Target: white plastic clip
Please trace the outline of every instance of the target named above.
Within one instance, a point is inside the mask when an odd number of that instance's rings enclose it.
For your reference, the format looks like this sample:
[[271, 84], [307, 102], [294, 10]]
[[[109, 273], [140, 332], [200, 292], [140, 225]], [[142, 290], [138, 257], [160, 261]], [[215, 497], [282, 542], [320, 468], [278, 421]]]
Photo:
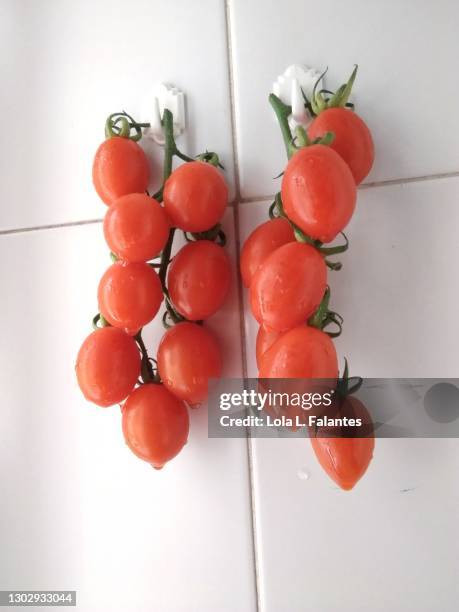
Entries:
[[153, 89], [146, 103], [145, 116], [145, 122], [150, 122], [150, 128], [144, 129], [144, 135], [152, 139], [160, 145], [164, 145], [164, 132], [161, 122], [161, 118], [165, 108], [169, 109], [173, 115], [174, 137], [176, 137], [183, 133], [186, 127], [185, 108], [185, 94], [177, 88], [173, 86], [169, 86], [163, 83], [158, 83]]
[[308, 99], [312, 96], [313, 89], [321, 74], [318, 70], [301, 65], [295, 64], [288, 67], [283, 74], [279, 76], [273, 85], [273, 93], [280, 98], [283, 103], [292, 107], [292, 114], [289, 121], [293, 129], [297, 125], [308, 126], [312, 119], [311, 115], [305, 107], [302, 90]]

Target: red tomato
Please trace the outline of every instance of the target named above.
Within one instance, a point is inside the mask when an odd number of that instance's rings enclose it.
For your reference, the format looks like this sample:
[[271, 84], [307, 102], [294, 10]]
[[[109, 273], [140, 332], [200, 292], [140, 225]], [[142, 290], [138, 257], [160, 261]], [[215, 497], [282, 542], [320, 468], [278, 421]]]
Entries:
[[[374, 435], [371, 431], [366, 438], [351, 437], [347, 438], [331, 437], [321, 437], [320, 428], [317, 437], [311, 436], [312, 447], [321, 466], [330, 477], [334, 481], [344, 490], [351, 490], [366, 471], [372, 458], [374, 449]], [[371, 416], [363, 404], [356, 397], [348, 396], [344, 401], [343, 407], [332, 418], [341, 418], [346, 415], [353, 418], [360, 418], [368, 426], [372, 425]]]
[[374, 160], [374, 146], [371, 134], [365, 122], [351, 110], [343, 108], [331, 108], [323, 111], [316, 117], [308, 129], [308, 135], [312, 140], [323, 135], [328, 132], [334, 132], [335, 138], [330, 146], [341, 156], [348, 165], [358, 186], [371, 170]]
[[161, 285], [159, 278], [155, 271], [146, 263], [132, 263], [116, 262], [107, 269], [100, 281], [98, 291], [98, 299], [100, 312], [111, 325], [124, 329], [129, 333], [133, 334], [153, 319], [160, 307], [163, 297]]
[[310, 378], [325, 379], [336, 379], [338, 375], [338, 366], [336, 350], [332, 341], [328, 335], [322, 331], [309, 326], [303, 325], [292, 329], [283, 334], [262, 356], [259, 372], [259, 378], [289, 378], [306, 379]]
[[131, 262], [144, 262], [156, 257], [166, 244], [169, 234], [169, 224], [164, 210], [157, 201], [145, 194], [137, 194], [133, 193], [122, 197], [112, 204], [105, 215], [103, 227], [105, 238], [110, 249], [121, 260]]
[[261, 360], [263, 355], [274, 343], [282, 334], [283, 332], [268, 330], [262, 325], [260, 325], [257, 335], [256, 342], [256, 359], [258, 368], [260, 368]]
[[339, 232], [343, 230], [351, 218], [354, 211], [356, 200], [356, 187], [354, 179], [349, 167], [339, 155], [330, 147], [318, 144], [305, 147], [296, 152], [288, 163], [283, 176], [281, 191], [282, 200], [285, 212], [291, 221], [312, 238], [325, 243], [333, 240]]
[[249, 287], [254, 274], [269, 254], [286, 243], [294, 241], [295, 237], [291, 226], [287, 220], [283, 218], [278, 218], [269, 220], [259, 226], [252, 232], [243, 245], [241, 252], [240, 266], [243, 283], [247, 287]]
[[189, 417], [185, 404], [174, 396], [163, 386], [163, 385], [150, 383], [138, 388], [131, 394], [123, 405], [122, 414], [122, 428], [126, 443], [135, 455], [151, 464], [158, 469], [177, 455], [186, 443], [189, 431]]
[[183, 322], [172, 327], [166, 332], [161, 341], [158, 349], [157, 360], [159, 372], [163, 383], [174, 395], [192, 405], [200, 404], [207, 399], [208, 391], [208, 382], [210, 378], [220, 378], [222, 369], [222, 361], [220, 349], [214, 336], [206, 329], [194, 323]]
[[228, 188], [222, 175], [217, 168], [206, 162], [197, 161], [186, 163], [178, 167], [167, 180], [164, 189], [164, 206], [172, 224], [176, 227], [185, 231], [194, 232], [206, 231], [215, 225], [222, 217], [226, 207], [228, 198]]
[[109, 205], [122, 196], [132, 193], [144, 193], [148, 187], [149, 177], [149, 167], [148, 160], [144, 151], [137, 143], [127, 138], [119, 137], [112, 137], [103, 142], [97, 150], [93, 164], [92, 175], [95, 188], [98, 194], [105, 204]]
[[140, 374], [140, 355], [135, 341], [122, 330], [112, 327], [106, 327], [97, 330], [90, 334], [83, 343], [79, 351], [76, 364], [76, 373], [79, 386], [86, 399], [100, 406], [106, 407], [123, 401], [134, 387]]
[[230, 286], [231, 276], [231, 271], [229, 259], [223, 248], [208, 240], [200, 240], [195, 242], [190, 242], [180, 250], [174, 258], [169, 268], [168, 275], [168, 288], [171, 299], [178, 312], [186, 318], [193, 321], [206, 319], [217, 311], [222, 305], [227, 295]]
[[315, 248], [309, 245], [297, 242], [292, 242], [282, 246], [268, 256], [259, 268], [253, 278], [250, 288], [250, 302], [252, 311], [258, 322], [270, 330], [283, 331], [305, 322], [312, 313], [316, 310], [322, 299], [326, 288], [327, 278], [326, 265], [322, 256]]

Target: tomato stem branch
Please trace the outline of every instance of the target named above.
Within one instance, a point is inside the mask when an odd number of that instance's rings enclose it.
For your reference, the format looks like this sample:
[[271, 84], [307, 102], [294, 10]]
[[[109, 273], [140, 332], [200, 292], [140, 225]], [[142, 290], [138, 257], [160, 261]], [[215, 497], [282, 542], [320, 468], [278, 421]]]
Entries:
[[280, 127], [285, 146], [288, 159], [290, 159], [293, 154], [296, 150], [293, 140], [292, 133], [289, 124], [288, 119], [292, 112], [292, 108], [284, 103], [274, 94], [270, 94], [269, 101], [274, 111]]
[[151, 363], [150, 358], [141, 334], [141, 330], [136, 334], [135, 339], [140, 349], [142, 355], [141, 366], [141, 373], [142, 379], [145, 384], [155, 382], [157, 381], [157, 376], [156, 376]]

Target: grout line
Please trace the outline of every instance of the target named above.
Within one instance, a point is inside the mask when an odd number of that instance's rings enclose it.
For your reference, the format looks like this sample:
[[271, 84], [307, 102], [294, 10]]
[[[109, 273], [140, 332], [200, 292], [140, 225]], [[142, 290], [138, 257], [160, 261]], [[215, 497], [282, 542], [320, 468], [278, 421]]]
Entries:
[[[247, 428], [246, 448], [249, 476], [249, 500], [251, 511], [251, 526], [255, 589], [256, 607], [257, 611], [261, 610], [259, 586], [259, 576], [258, 555], [255, 500], [253, 474], [253, 463], [251, 439]], [[242, 365], [242, 375], [245, 382], [248, 377], [246, 344], [245, 323], [245, 316], [243, 294], [244, 289], [241, 282], [240, 267], [240, 236], [239, 207], [235, 205], [234, 210], [235, 244], [236, 252], [236, 262], [238, 298], [240, 329]]]
[[412, 183], [417, 182], [422, 182], [436, 180], [441, 180], [451, 178], [459, 177], [459, 171], [453, 171], [455, 172], [440, 173], [428, 175], [424, 175], [412, 177], [408, 177], [396, 179], [390, 179], [381, 181], [377, 181], [361, 184], [358, 189], [367, 189], [381, 186], [400, 185]]
[[[401, 185], [419, 182], [424, 182], [459, 177], [459, 171], [453, 172], [441, 173], [396, 179], [392, 179], [367, 183], [359, 186], [357, 190], [364, 190], [379, 187], [395, 185]], [[99, 223], [103, 221], [101, 217], [100, 219], [92, 219], [79, 221], [15, 228], [14, 229], [0, 230], [0, 236], [7, 235], [60, 228], [81, 226]], [[237, 197], [228, 204], [236, 210], [240, 204], [244, 204], [264, 202], [273, 198], [275, 194], [268, 194], [244, 198], [242, 197]], [[239, 194], [239, 184], [237, 166], [237, 156], [235, 153], [234, 157], [236, 189]], [[233, 133], [234, 144], [233, 149], [235, 151], [236, 136]]]
[[[229, 84], [230, 108], [230, 118], [232, 142], [234, 175], [236, 197], [234, 203], [234, 218], [238, 295], [241, 347], [243, 378], [247, 380], [247, 362], [243, 290], [240, 271], [240, 231], [239, 214], [240, 188], [238, 146], [236, 128], [235, 96], [233, 56], [230, 0], [225, 0], [225, 12], [227, 47], [228, 78]], [[256, 515], [254, 489], [252, 447], [249, 435], [246, 439], [246, 446], [249, 482], [249, 500], [251, 512], [251, 528], [254, 575], [255, 599], [256, 611], [261, 610], [259, 583], [258, 551], [256, 529]]]
[[[362, 184], [358, 186], [358, 191], [387, 186], [408, 184], [420, 182], [424, 182], [438, 180], [442, 180], [459, 177], [459, 171], [454, 172], [440, 173], [429, 175], [425, 175], [395, 179], [391, 179], [380, 181], [376, 181]], [[263, 202], [274, 198], [275, 194], [274, 193], [249, 197], [241, 197], [239, 200], [239, 204], [245, 204]]]
[[236, 127], [235, 98], [234, 72], [233, 57], [233, 51], [231, 25], [230, 7], [229, 0], [225, 0], [225, 18], [226, 28], [227, 50], [228, 79], [229, 87], [230, 109], [230, 120], [233, 157], [234, 175], [236, 196], [235, 201], [235, 205], [239, 204], [240, 196], [240, 182], [239, 173], [238, 150]]
[[78, 221], [43, 225], [26, 227], [4, 230], [0, 230], [0, 235], [7, 235], [37, 231], [55, 229], [88, 225], [94, 224], [102, 222], [102, 219], [92, 219], [88, 220]]

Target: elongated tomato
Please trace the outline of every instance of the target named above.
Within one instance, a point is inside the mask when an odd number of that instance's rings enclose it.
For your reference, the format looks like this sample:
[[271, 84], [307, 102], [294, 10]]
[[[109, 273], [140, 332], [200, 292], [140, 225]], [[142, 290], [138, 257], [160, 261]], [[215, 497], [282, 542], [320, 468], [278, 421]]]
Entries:
[[151, 321], [159, 310], [163, 297], [161, 284], [158, 275], [147, 263], [134, 263], [116, 262], [109, 267], [101, 278], [98, 289], [98, 300], [100, 312], [111, 325], [124, 329], [130, 334], [134, 334], [142, 327]]
[[334, 481], [344, 490], [351, 490], [366, 471], [372, 459], [375, 443], [371, 417], [365, 406], [355, 397], [347, 396], [340, 410], [333, 414], [334, 419], [346, 416], [350, 418], [362, 419], [362, 423], [367, 427], [369, 432], [367, 437], [328, 437], [319, 429], [316, 435], [311, 435], [311, 441], [312, 447], [321, 466], [330, 477]]
[[257, 321], [268, 329], [279, 331], [283, 331], [305, 322], [318, 306], [325, 292], [327, 279], [326, 263], [320, 253], [312, 246], [297, 242], [292, 242], [282, 246], [268, 256], [259, 268], [253, 278], [250, 288], [250, 302], [252, 311]]
[[288, 163], [283, 177], [281, 192], [284, 209], [290, 220], [309, 236], [324, 243], [332, 241], [346, 226], [351, 218], [355, 208], [356, 198], [356, 185], [352, 174], [346, 162], [330, 147], [318, 144], [302, 148], [294, 154]]
[[267, 221], [259, 226], [249, 235], [242, 248], [241, 253], [240, 266], [242, 279], [245, 286], [249, 287], [254, 274], [266, 258], [271, 253], [281, 246], [289, 242], [293, 242], [295, 238], [292, 227], [286, 219], [282, 218], [275, 218]]
[[193, 406], [200, 404], [207, 399], [208, 389], [209, 378], [220, 378], [222, 369], [222, 361], [221, 352], [216, 339], [211, 332], [200, 325], [188, 322], [182, 322], [170, 328], [163, 337], [158, 348], [157, 360], [159, 372], [164, 385], [175, 395]]
[[343, 108], [330, 108], [321, 112], [314, 120], [308, 129], [308, 135], [312, 140], [333, 131], [335, 137], [330, 147], [338, 153], [348, 165], [353, 175], [357, 185], [361, 183], [371, 170], [374, 160], [374, 145], [370, 130], [361, 118], [351, 110]]
[[98, 194], [105, 204], [109, 205], [122, 196], [132, 193], [144, 193], [148, 186], [149, 178], [149, 167], [148, 160], [144, 151], [138, 144], [130, 139], [116, 136], [105, 140], [99, 147], [94, 158], [92, 173], [93, 183]]
[[79, 386], [86, 399], [102, 407], [110, 406], [122, 402], [133, 389], [140, 374], [140, 355], [135, 341], [122, 330], [112, 327], [105, 327], [92, 332], [83, 343], [79, 351], [76, 364], [76, 372]]
[[211, 316], [223, 305], [229, 290], [231, 277], [231, 270], [228, 256], [223, 248], [208, 240], [199, 240], [187, 244], [175, 255], [168, 272], [168, 287], [171, 300], [179, 313], [189, 320], [194, 321], [205, 319]]
[[135, 455], [159, 469], [178, 454], [187, 441], [189, 430], [189, 418], [187, 409], [183, 402], [170, 393], [162, 384], [156, 384], [148, 383], [138, 388], [131, 394], [123, 405], [122, 414], [122, 427], [126, 443]]
[[145, 262], [156, 257], [166, 244], [169, 234], [169, 224], [164, 210], [157, 201], [145, 194], [137, 194], [133, 193], [120, 198], [109, 207], [105, 216], [103, 227], [105, 239], [112, 252], [121, 260], [131, 262]]
[[201, 232], [209, 229], [219, 222], [224, 213], [228, 198], [228, 188], [220, 171], [211, 164], [200, 161], [184, 163], [176, 169], [167, 180], [164, 187], [164, 206], [172, 225], [185, 231], [194, 232]]
[[287, 378], [306, 379], [310, 378], [323, 379], [336, 379], [338, 375], [338, 366], [336, 350], [332, 341], [328, 335], [322, 331], [310, 326], [303, 325], [292, 329], [281, 335], [267, 351], [262, 355], [259, 371], [259, 378]]

